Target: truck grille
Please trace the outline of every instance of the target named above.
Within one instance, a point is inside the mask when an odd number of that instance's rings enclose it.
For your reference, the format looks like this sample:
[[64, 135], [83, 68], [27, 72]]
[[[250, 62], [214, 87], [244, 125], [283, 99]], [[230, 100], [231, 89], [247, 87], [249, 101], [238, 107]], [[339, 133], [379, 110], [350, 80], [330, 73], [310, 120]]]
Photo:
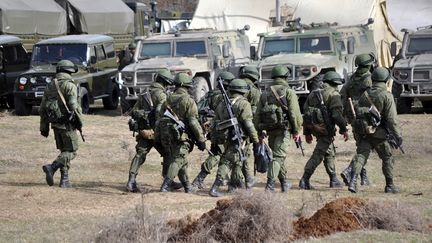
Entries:
[[426, 81], [430, 80], [430, 72], [427, 70], [422, 71], [424, 70], [420, 71], [414, 71], [414, 75], [413, 77], [414, 81]]
[[138, 72], [137, 75], [137, 85], [139, 85], [148, 84], [153, 82], [153, 77], [155, 73], [153, 72]]

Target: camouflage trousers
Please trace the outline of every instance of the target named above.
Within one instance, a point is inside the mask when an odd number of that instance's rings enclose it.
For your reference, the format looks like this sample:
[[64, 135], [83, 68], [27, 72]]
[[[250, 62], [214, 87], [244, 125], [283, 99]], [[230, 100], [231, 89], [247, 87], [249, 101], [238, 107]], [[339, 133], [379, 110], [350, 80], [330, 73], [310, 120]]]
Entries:
[[172, 154], [165, 156], [169, 165], [168, 170], [166, 176], [167, 177], [172, 180], [177, 176], [178, 176], [181, 182], [185, 182], [189, 181], [188, 173], [187, 172], [188, 164], [187, 155], [189, 154], [189, 150], [191, 145], [187, 142], [179, 142], [176, 144], [171, 146], [170, 150]]
[[247, 159], [243, 162], [242, 166], [241, 171], [243, 175], [246, 180], [248, 179], [248, 177], [252, 176], [251, 169], [252, 167], [253, 169], [254, 161], [253, 144], [249, 142], [247, 142], [245, 146], [245, 153], [247, 157]]
[[[349, 167], [354, 168], [355, 165], [355, 161], [357, 157], [355, 154], [350, 162]], [[360, 141], [358, 140], [361, 139], [361, 135], [358, 134], [353, 132], [353, 136], [356, 142]], [[368, 157], [366, 157], [364, 163], [363, 167], [361, 168], [364, 168], [366, 166]]]
[[70, 161], [74, 159], [75, 158], [77, 153], [76, 152], [78, 149], [78, 135], [76, 130], [74, 129], [63, 129], [53, 128], [56, 145], [57, 149], [59, 149], [61, 153], [58, 155], [55, 161], [63, 165], [63, 169], [68, 170], [70, 167]]
[[323, 161], [326, 171], [329, 176], [336, 173], [335, 166], [335, 150], [332, 144], [333, 140], [333, 137], [329, 137], [325, 136], [326, 137], [317, 137], [317, 143], [315, 148], [311, 157], [307, 162], [304, 169], [305, 174], [312, 175], [319, 164]]
[[231, 185], [238, 186], [242, 185], [244, 180], [243, 181], [242, 168], [244, 163], [240, 160], [240, 154], [235, 145], [231, 144], [227, 145], [223, 154], [222, 154], [217, 173], [217, 178], [221, 180], [225, 179], [231, 170], [231, 177], [230, 181]]
[[357, 145], [356, 153], [354, 161], [354, 166], [355, 174], [358, 175], [363, 167], [366, 163], [368, 157], [372, 149], [375, 149], [379, 157], [382, 161], [382, 170], [385, 178], [393, 179], [393, 168], [394, 160], [392, 156], [391, 146], [386, 139], [375, 138], [371, 137], [366, 137], [360, 139], [356, 141], [356, 147]]
[[218, 145], [219, 151], [219, 152], [212, 155], [209, 155], [206, 160], [202, 163], [201, 168], [203, 170], [209, 174], [211, 173], [211, 170], [217, 166], [224, 151], [225, 150], [223, 145]]
[[[136, 153], [134, 157], [131, 162], [129, 173], [130, 174], [138, 175], [138, 171], [141, 166], [145, 163], [147, 155], [154, 146], [154, 140], [147, 139], [141, 138], [137, 138]], [[167, 173], [169, 164], [168, 163], [166, 159], [163, 159], [162, 164], [162, 175], [164, 178]]]
[[273, 160], [270, 162], [267, 175], [268, 178], [273, 180], [273, 182], [276, 178], [282, 179], [286, 178], [287, 170], [285, 160], [286, 159], [291, 137], [289, 133], [282, 130], [275, 130], [277, 131], [268, 132], [268, 137], [269, 147], [271, 148], [273, 155]]

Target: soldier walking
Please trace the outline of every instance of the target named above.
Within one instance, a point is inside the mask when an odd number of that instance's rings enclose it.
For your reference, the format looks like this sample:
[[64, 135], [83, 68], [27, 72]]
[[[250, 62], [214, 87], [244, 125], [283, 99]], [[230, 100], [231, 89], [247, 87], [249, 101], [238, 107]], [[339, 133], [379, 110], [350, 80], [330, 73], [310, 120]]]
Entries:
[[330, 188], [342, 187], [336, 175], [336, 171], [334, 162], [335, 158], [335, 150], [334, 145], [332, 146], [336, 130], [335, 125], [339, 126], [339, 133], [343, 135], [345, 142], [349, 137], [347, 130], [347, 123], [342, 113], [343, 106], [341, 98], [337, 88], [338, 85], [342, 84], [342, 80], [339, 74], [334, 71], [329, 71], [324, 75], [323, 82], [320, 89], [316, 89], [310, 93], [304, 105], [304, 115], [303, 117], [304, 133], [307, 143], [312, 143], [313, 139], [312, 134], [317, 138], [317, 143], [315, 148], [311, 157], [307, 162], [304, 169], [304, 173], [299, 183], [299, 188], [308, 190], [313, 189], [309, 180], [317, 167], [323, 160], [326, 171], [330, 178]]
[[273, 158], [269, 166], [267, 177], [266, 191], [274, 192], [275, 180], [277, 176], [281, 184], [282, 192], [287, 192], [290, 187], [286, 177], [287, 173], [285, 162], [287, 155], [289, 142], [291, 135], [296, 142], [300, 140], [299, 132], [301, 131], [302, 121], [302, 117], [297, 96], [294, 91], [290, 88], [286, 80], [289, 75], [289, 71], [286, 66], [278, 65], [272, 69], [272, 74], [273, 82], [269, 89], [263, 92], [260, 99], [255, 116], [255, 122], [258, 132], [262, 135], [264, 130], [268, 136], [269, 145], [272, 150]]
[[[220, 133], [225, 134], [225, 140], [224, 151], [220, 160], [216, 178], [209, 193], [213, 197], [220, 197], [219, 188], [222, 184], [224, 179], [231, 169], [230, 189], [243, 188], [244, 184], [242, 174], [243, 161], [247, 159], [243, 157], [252, 155], [246, 152], [245, 152], [243, 144], [246, 139], [250, 139], [254, 145], [259, 142], [258, 135], [253, 123], [253, 117], [251, 105], [244, 96], [249, 90], [247, 83], [241, 79], [234, 79], [229, 85], [229, 104], [221, 103], [216, 107], [215, 121], [217, 132]], [[234, 118], [229, 116], [227, 105], [231, 105]], [[237, 135], [233, 131], [235, 128], [236, 125], [241, 134], [236, 138]]]
[[385, 179], [386, 185], [384, 189], [385, 193], [397, 193], [401, 190], [393, 184], [393, 169], [394, 159], [392, 155], [391, 145], [387, 139], [391, 134], [398, 141], [397, 146], [402, 146], [402, 140], [396, 120], [397, 113], [396, 108], [392, 94], [387, 91], [386, 83], [390, 77], [388, 69], [379, 66], [372, 74], [372, 88], [363, 93], [358, 102], [358, 108], [356, 109], [357, 117], [353, 124], [353, 128], [359, 136], [356, 142], [357, 149], [348, 190], [354, 193], [357, 193], [357, 178], [366, 161], [369, 156], [371, 149], [375, 149], [382, 162], [382, 168]]
[[51, 164], [45, 164], [42, 168], [46, 176], [46, 181], [49, 186], [54, 185], [54, 174], [60, 168], [61, 176], [59, 186], [63, 188], [71, 187], [68, 174], [70, 167], [70, 163], [76, 156], [78, 148], [78, 140], [77, 129], [81, 130], [82, 126], [81, 113], [81, 108], [78, 101], [77, 88], [70, 74], [78, 72], [78, 68], [70, 60], [60, 60], [56, 67], [56, 75], [54, 80], [48, 83], [40, 107], [40, 134], [45, 137], [49, 137], [49, 131], [50, 123], [54, 133], [54, 137], [56, 142], [56, 146], [61, 152]]
[[185, 73], [178, 73], [175, 77], [174, 83], [176, 87], [175, 91], [167, 100], [163, 105], [161, 111], [161, 116], [156, 127], [155, 135], [158, 143], [162, 146], [164, 156], [169, 162], [168, 170], [160, 189], [161, 192], [167, 192], [174, 178], [178, 176], [183, 186], [186, 193], [193, 192], [189, 180], [187, 170], [188, 162], [186, 157], [192, 150], [194, 142], [201, 151], [206, 150], [205, 138], [200, 124], [199, 124], [197, 107], [195, 102], [187, 91], [193, 86], [191, 77]]

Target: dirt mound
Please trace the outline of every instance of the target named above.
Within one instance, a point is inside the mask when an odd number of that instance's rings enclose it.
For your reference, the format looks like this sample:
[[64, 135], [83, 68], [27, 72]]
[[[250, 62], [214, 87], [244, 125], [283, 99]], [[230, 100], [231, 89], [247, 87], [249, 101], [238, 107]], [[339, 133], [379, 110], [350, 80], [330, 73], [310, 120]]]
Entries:
[[361, 229], [362, 227], [357, 217], [356, 213], [358, 209], [364, 207], [367, 203], [367, 201], [357, 198], [350, 197], [346, 198], [340, 198], [328, 203], [309, 218], [300, 217], [298, 221], [294, 222], [294, 238], [297, 239], [312, 237], [320, 237], [337, 232], [346, 232]]

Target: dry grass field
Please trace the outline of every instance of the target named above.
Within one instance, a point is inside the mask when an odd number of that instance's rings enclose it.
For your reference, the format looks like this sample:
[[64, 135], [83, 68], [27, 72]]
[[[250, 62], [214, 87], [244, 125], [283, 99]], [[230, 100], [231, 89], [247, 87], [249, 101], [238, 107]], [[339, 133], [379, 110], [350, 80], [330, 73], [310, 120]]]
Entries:
[[[57, 154], [52, 133], [47, 139], [39, 135], [39, 116], [18, 117], [6, 112], [0, 114], [0, 242], [92, 242], [100, 233], [136, 213], [135, 209], [144, 207], [149, 210], [151, 215], [162, 216], [166, 219], [179, 219], [189, 215], [197, 217], [215, 207], [217, 199], [208, 196], [208, 191], [214, 179], [214, 173], [206, 179], [206, 188], [195, 194], [187, 194], [182, 192], [162, 193], [158, 192], [162, 180], [160, 163], [161, 159], [155, 151], [151, 152], [146, 162], [141, 168], [138, 181], [142, 194], [126, 193], [124, 189], [127, 180], [130, 161], [134, 154], [135, 141], [128, 129], [127, 117], [119, 116], [118, 112], [106, 112], [96, 108], [91, 115], [85, 115], [84, 133], [87, 141], [81, 144], [77, 157], [72, 163], [70, 178], [74, 188], [62, 189], [57, 186], [60, 175], [56, 175], [56, 185], [52, 187], [47, 186], [41, 166], [53, 160]], [[311, 191], [298, 190], [297, 186], [305, 164], [313, 149], [313, 145], [305, 145], [305, 158], [292, 144], [287, 162], [289, 170], [289, 179], [294, 185], [290, 193], [276, 195], [291, 214], [309, 216], [328, 202], [340, 197], [353, 196], [365, 199], [377, 199], [403, 203], [417, 208], [430, 227], [432, 216], [432, 164], [432, 131], [431, 126], [432, 114], [415, 114], [399, 116], [404, 137], [405, 155], [395, 150], [395, 182], [403, 189], [400, 194], [393, 195], [383, 194], [384, 180], [381, 170], [381, 163], [375, 153], [372, 154], [367, 165], [372, 185], [360, 188], [360, 192], [354, 195], [344, 189], [329, 189], [327, 176], [323, 166], [319, 166], [311, 180], [316, 189]], [[337, 233], [320, 239], [309, 239], [310, 242], [346, 242], [349, 240], [359, 242], [432, 242], [432, 234], [428, 232], [392, 232], [381, 230], [361, 230], [348, 233]], [[337, 166], [338, 173], [345, 167], [353, 155], [355, 146], [353, 139], [345, 143], [337, 136], [335, 143], [337, 150]], [[199, 171], [200, 163], [206, 158], [206, 153], [194, 150], [190, 157], [189, 173], [192, 180]], [[264, 190], [266, 178], [264, 174], [259, 174], [253, 192], [260, 192]]]

